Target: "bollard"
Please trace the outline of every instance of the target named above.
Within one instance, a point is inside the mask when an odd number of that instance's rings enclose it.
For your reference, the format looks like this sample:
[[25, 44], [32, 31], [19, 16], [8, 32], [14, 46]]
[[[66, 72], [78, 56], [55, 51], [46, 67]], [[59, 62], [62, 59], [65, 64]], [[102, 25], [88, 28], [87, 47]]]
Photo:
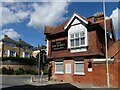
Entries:
[[34, 82], [34, 76], [32, 74], [31, 78], [31, 82]]

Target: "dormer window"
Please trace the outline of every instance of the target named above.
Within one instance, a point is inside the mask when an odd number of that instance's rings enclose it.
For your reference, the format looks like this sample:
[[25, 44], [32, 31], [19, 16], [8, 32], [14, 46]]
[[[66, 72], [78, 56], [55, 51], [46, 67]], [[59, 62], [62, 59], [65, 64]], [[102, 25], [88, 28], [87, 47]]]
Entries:
[[86, 32], [82, 31], [81, 32], [73, 34], [70, 35], [70, 46], [71, 48], [74, 47], [72, 48], [83, 46], [81, 45], [85, 45], [85, 33]]
[[86, 47], [88, 46], [88, 42], [87, 29], [84, 25], [80, 24], [72, 26], [71, 27], [68, 32], [68, 48], [69, 48], [71, 52], [80, 52], [85, 51], [88, 49]]

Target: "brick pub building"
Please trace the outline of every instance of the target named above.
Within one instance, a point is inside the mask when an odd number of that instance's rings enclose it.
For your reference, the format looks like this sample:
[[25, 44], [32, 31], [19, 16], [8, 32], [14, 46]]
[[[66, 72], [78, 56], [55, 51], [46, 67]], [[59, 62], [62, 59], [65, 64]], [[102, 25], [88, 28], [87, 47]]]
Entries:
[[[105, 34], [104, 26], [104, 22], [103, 17], [104, 17], [103, 13], [98, 13], [94, 16], [93, 16], [86, 18], [82, 16], [75, 12], [71, 17], [61, 24], [57, 26], [46, 26], [45, 29], [44, 33], [46, 37], [47, 45], [47, 52], [48, 58], [52, 65], [52, 74], [51, 79], [64, 81], [67, 82], [78, 82], [82, 84], [87, 84], [99, 86], [106, 86], [106, 76], [105, 47], [105, 41], [104, 32]], [[107, 26], [107, 35], [108, 45], [108, 49], [111, 54], [110, 53], [109, 58], [110, 78], [110, 83], [111, 87], [118, 87], [118, 59], [117, 55], [115, 60], [113, 56], [118, 54], [119, 51], [116, 45], [117, 43], [118, 45], [119, 39], [117, 42], [114, 35], [114, 28], [112, 23], [112, 19], [108, 19], [106, 20]], [[118, 52], [115, 54], [111, 53], [111, 52]], [[117, 48], [116, 51], [113, 50], [116, 50], [111, 48], [113, 48]], [[116, 44], [113, 43], [116, 41]]]

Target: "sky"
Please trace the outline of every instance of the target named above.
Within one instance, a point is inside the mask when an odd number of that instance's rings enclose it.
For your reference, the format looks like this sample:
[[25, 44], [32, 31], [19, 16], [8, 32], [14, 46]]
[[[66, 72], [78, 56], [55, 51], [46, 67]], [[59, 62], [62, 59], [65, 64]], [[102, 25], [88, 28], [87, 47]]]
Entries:
[[[46, 45], [46, 43], [44, 33], [44, 27], [47, 26], [57, 26], [68, 18], [70, 18], [75, 11], [79, 13], [81, 15], [85, 17], [93, 16], [95, 13], [103, 11], [102, 2], [66, 2], [66, 0], [63, 2], [51, 2], [53, 0], [50, 0], [50, 2], [6, 2], [2, 2], [2, 5], [0, 5], [0, 12], [2, 12], [2, 17], [0, 17], [0, 27], [2, 28], [0, 31], [0, 39], [3, 38], [4, 35], [8, 35], [11, 38], [17, 41], [20, 38], [26, 42], [34, 46], [41, 45]], [[116, 38], [120, 38], [120, 35], [118, 29], [118, 20], [118, 13], [120, 10], [118, 4], [118, 2], [106, 2], [106, 18], [112, 18], [114, 27], [115, 29]]]

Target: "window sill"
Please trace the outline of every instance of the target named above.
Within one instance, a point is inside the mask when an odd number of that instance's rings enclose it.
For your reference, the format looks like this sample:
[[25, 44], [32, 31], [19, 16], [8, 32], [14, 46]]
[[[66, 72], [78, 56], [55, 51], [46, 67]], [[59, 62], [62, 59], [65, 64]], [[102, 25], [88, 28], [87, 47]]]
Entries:
[[75, 49], [86, 48], [88, 46], [86, 45], [82, 45], [78, 46], [71, 47], [68, 49]]
[[74, 73], [74, 75], [85, 75], [85, 73]]
[[63, 72], [56, 72], [53, 74], [63, 74]]

